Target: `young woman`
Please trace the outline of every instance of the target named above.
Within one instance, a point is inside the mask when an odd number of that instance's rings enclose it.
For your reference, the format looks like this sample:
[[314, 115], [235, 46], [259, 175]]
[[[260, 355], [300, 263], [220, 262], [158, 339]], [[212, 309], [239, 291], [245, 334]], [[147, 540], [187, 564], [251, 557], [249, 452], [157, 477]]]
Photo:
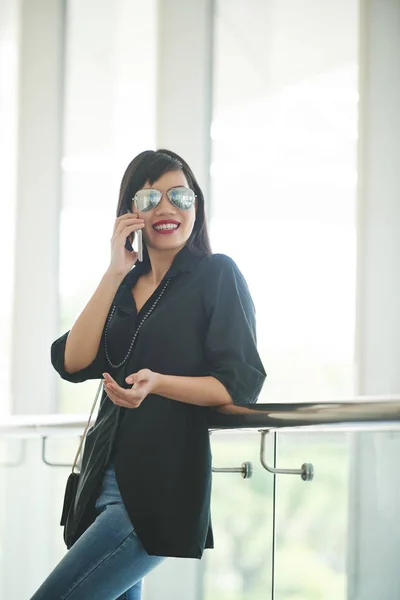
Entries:
[[[144, 151], [130, 163], [123, 177], [112, 239], [110, 264], [94, 294], [70, 330], [51, 345], [52, 364], [62, 378], [72, 382], [103, 378], [104, 386], [97, 418], [86, 439], [73, 518], [68, 521], [67, 536], [71, 547], [31, 600], [124, 600], [139, 600], [142, 578], [166, 557], [202, 558], [204, 548], [214, 547], [210, 517], [211, 457], [207, 415], [210, 408], [226, 405], [255, 403], [266, 376], [256, 346], [254, 307], [245, 280], [236, 265], [229, 257], [211, 252], [206, 226], [203, 194], [190, 168], [182, 158], [168, 150]], [[126, 243], [140, 228], [143, 234], [144, 246], [143, 262], [137, 262], [137, 254], [126, 249]]]

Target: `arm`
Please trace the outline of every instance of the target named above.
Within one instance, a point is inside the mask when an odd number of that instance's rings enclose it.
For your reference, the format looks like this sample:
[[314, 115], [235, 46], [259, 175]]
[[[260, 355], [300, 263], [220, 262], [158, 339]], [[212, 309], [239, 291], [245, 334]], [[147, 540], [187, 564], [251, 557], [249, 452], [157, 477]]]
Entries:
[[143, 369], [139, 372], [126, 377], [126, 383], [133, 384], [132, 388], [126, 389], [118, 385], [116, 381], [107, 373], [103, 373], [105, 389], [109, 397], [115, 404], [131, 408], [137, 408], [149, 393], [160, 395], [172, 400], [189, 404], [207, 407], [217, 407], [233, 405], [233, 401], [224, 385], [212, 376], [198, 377], [176, 376], [159, 374], [147, 369]]
[[119, 286], [123, 279], [123, 275], [117, 275], [109, 271], [106, 271], [93, 295], [79, 316], [68, 334], [65, 345], [64, 366], [66, 372], [72, 374], [81, 370], [89, 366], [95, 359], [98, 352], [101, 338], [106, 319], [114, 297]]
[[[242, 405], [255, 403], [262, 388], [266, 375], [257, 347], [256, 338], [256, 319], [254, 305], [246, 282], [242, 274], [233, 260], [223, 255], [213, 255], [208, 285], [204, 288], [204, 303], [209, 322], [205, 342], [205, 353], [208, 374], [216, 379], [224, 386], [235, 405]], [[228, 408], [228, 403], [224, 403]]]
[[115, 289], [121, 278], [113, 276], [107, 272], [103, 277], [97, 289], [89, 302], [75, 323], [73, 328], [54, 341], [51, 346], [51, 363], [62, 379], [73, 383], [77, 383], [92, 379], [98, 379], [102, 377], [102, 372], [109, 367], [105, 356], [104, 339], [104, 325], [111, 308], [111, 304], [115, 297]]
[[210, 407], [219, 406], [234, 403], [232, 399], [224, 385], [215, 378], [211, 376], [201, 377], [194, 377], [174, 376], [157, 374], [156, 381], [152, 392], [174, 400], [191, 404]]

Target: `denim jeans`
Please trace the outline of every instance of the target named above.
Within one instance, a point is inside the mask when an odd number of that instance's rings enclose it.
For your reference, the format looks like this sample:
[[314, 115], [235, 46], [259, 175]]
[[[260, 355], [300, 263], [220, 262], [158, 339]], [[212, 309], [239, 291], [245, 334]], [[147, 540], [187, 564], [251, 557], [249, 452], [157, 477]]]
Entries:
[[69, 550], [30, 600], [140, 600], [141, 594], [142, 578], [155, 567], [163, 561], [165, 557], [151, 556], [147, 554], [137, 537], [121, 498], [112, 464], [105, 471], [101, 493], [96, 503], [97, 516], [95, 521]]

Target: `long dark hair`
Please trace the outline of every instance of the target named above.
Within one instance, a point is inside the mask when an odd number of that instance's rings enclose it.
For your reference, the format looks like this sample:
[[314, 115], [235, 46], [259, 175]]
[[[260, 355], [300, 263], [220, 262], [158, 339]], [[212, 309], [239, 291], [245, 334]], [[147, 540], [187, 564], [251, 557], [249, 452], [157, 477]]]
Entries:
[[[138, 190], [142, 189], [143, 185], [147, 182], [151, 185], [167, 172], [176, 171], [182, 171], [185, 176], [189, 186], [195, 193], [197, 197], [197, 205], [195, 223], [191, 234], [186, 244], [189, 249], [196, 254], [207, 255], [212, 253], [207, 227], [203, 193], [189, 165], [178, 154], [166, 149], [161, 149], [156, 151], [148, 150], [141, 153], [134, 158], [128, 166], [122, 178], [117, 211], [117, 217], [131, 210], [133, 198]], [[144, 260], [148, 259], [147, 250], [144, 244]]]

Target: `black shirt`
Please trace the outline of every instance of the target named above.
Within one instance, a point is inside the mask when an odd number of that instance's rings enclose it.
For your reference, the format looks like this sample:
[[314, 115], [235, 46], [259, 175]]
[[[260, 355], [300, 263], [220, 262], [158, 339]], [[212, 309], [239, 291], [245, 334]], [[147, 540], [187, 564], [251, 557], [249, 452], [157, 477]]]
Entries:
[[[106, 321], [115, 307], [107, 332], [107, 348], [109, 357], [115, 365], [124, 359], [138, 325], [153, 306], [167, 280], [168, 284], [158, 303], [140, 328], [132, 351], [123, 365], [113, 369], [108, 362], [104, 345], [105, 326], [97, 355], [91, 365], [70, 375], [64, 368], [64, 353], [68, 331], [51, 345], [51, 362], [62, 378], [72, 382], [101, 378], [103, 372], [109, 372], [121, 387], [128, 388], [125, 377], [144, 368], [167, 375], [190, 376], [214, 376], [226, 387], [236, 405], [256, 402], [266, 375], [256, 347], [255, 312], [246, 282], [233, 260], [222, 254], [197, 256], [185, 246], [176, 256], [171, 267], [155, 292], [138, 313], [131, 290], [146, 268], [140, 262], [128, 273], [117, 290]], [[149, 394], [137, 409], [124, 409], [114, 405], [103, 390], [97, 419], [87, 436], [83, 456], [73, 524], [69, 523], [76, 540], [95, 519], [94, 504], [100, 491], [103, 472], [109, 460], [113, 461], [117, 480], [123, 500], [136, 532], [149, 555], [201, 558], [204, 548], [214, 547], [210, 518], [211, 456], [207, 417], [209, 408], [176, 401], [154, 394]]]

